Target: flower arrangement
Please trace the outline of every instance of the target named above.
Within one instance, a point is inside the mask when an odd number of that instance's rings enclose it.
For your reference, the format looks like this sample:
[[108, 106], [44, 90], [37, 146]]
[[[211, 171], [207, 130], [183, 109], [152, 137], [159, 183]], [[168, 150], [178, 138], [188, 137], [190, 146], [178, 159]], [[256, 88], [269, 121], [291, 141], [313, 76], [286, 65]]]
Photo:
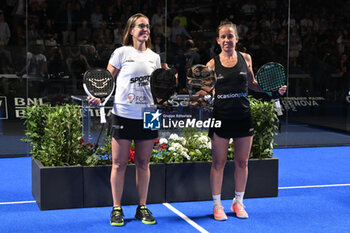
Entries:
[[[81, 113], [76, 105], [66, 105], [53, 107], [45, 106], [36, 106], [28, 107], [25, 117], [27, 129], [26, 136], [23, 140], [31, 143], [33, 158], [37, 159], [42, 162], [44, 166], [58, 166], [77, 165], [90, 166], [111, 164], [111, 140], [110, 136], [106, 134], [101, 144], [96, 150], [91, 143], [85, 143], [85, 141], [81, 136]], [[206, 131], [201, 131], [195, 128], [188, 128], [183, 130], [181, 134], [172, 133], [167, 137], [163, 137], [156, 139], [150, 161], [154, 163], [188, 162], [199, 161], [211, 161], [211, 140], [208, 136]], [[271, 102], [265, 102], [251, 98], [251, 108], [255, 131], [250, 158], [261, 158], [272, 157], [273, 153], [274, 139], [276, 132], [278, 119], [275, 112], [275, 105]], [[228, 153], [228, 160], [234, 160], [234, 144], [232, 138], [229, 142]], [[129, 152], [129, 163], [134, 163], [135, 159], [135, 148], [133, 142]]]
[[210, 139], [205, 132], [201, 132], [194, 129], [185, 129], [181, 135], [176, 134], [172, 134], [167, 138], [160, 138], [157, 143], [153, 151], [152, 157], [161, 157], [163, 160], [163, 162], [176, 162], [199, 161], [211, 161], [211, 146]]

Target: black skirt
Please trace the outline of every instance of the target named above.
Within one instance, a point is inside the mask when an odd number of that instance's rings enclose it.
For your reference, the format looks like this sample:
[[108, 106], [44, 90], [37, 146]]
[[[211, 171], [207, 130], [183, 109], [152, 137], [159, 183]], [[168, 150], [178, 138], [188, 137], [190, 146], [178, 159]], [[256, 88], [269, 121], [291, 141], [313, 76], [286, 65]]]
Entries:
[[235, 120], [229, 119], [221, 119], [217, 117], [214, 118], [217, 120], [221, 120], [221, 127], [219, 128], [209, 128], [208, 136], [212, 139], [214, 132], [220, 137], [228, 139], [233, 138], [245, 137], [249, 136], [253, 136], [254, 132], [254, 128], [252, 118], [250, 114], [249, 115], [249, 116], [242, 119]]
[[153, 139], [158, 137], [158, 131], [156, 130], [144, 129], [143, 126], [143, 120], [138, 120], [121, 117], [113, 114], [111, 115], [110, 124], [110, 133], [113, 138], [118, 139], [140, 140], [144, 140]]

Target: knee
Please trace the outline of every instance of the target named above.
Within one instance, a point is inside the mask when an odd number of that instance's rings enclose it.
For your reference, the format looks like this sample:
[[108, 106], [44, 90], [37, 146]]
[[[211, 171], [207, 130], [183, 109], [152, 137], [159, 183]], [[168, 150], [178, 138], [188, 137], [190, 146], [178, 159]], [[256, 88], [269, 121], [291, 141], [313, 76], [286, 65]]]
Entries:
[[128, 163], [126, 162], [116, 161], [112, 161], [112, 169], [114, 170], [121, 171], [126, 169]]
[[149, 168], [149, 160], [145, 159], [138, 159], [134, 161], [136, 162], [135, 163], [136, 169], [141, 170], [148, 170]]
[[221, 159], [223, 160], [213, 160], [212, 163], [212, 168], [216, 170], [223, 170], [224, 168], [226, 163], [226, 159]]
[[235, 168], [236, 167], [240, 169], [246, 169], [248, 166], [248, 160], [244, 159], [236, 159], [234, 160], [235, 164]]

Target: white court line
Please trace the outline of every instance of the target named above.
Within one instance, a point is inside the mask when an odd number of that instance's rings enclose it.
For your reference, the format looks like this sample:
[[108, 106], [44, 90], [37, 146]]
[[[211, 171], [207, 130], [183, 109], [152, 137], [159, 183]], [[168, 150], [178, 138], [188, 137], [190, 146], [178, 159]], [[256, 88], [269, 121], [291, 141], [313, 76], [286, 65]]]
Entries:
[[209, 233], [209, 232], [200, 226], [196, 223], [181, 212], [174, 207], [168, 203], [163, 203], [164, 207], [165, 206], [173, 212], [179, 216], [184, 220], [195, 228], [199, 231], [203, 233]]
[[25, 204], [30, 203], [34, 203], [37, 201], [18, 201], [16, 202], [0, 202], [0, 205], [4, 205], [15, 204]]
[[318, 185], [302, 186], [296, 186], [282, 187], [277, 188], [279, 189], [294, 189], [309, 188], [317, 188], [332, 187], [339, 187], [350, 186], [350, 184], [331, 184], [327, 185]]

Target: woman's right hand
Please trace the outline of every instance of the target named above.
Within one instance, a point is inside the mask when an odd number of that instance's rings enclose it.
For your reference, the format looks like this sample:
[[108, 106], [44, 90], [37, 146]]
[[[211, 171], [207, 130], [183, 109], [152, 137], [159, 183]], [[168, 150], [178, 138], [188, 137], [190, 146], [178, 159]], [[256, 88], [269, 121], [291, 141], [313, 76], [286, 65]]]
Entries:
[[101, 103], [101, 99], [100, 98], [92, 97], [88, 97], [88, 101], [91, 106], [95, 107], [99, 107]]

